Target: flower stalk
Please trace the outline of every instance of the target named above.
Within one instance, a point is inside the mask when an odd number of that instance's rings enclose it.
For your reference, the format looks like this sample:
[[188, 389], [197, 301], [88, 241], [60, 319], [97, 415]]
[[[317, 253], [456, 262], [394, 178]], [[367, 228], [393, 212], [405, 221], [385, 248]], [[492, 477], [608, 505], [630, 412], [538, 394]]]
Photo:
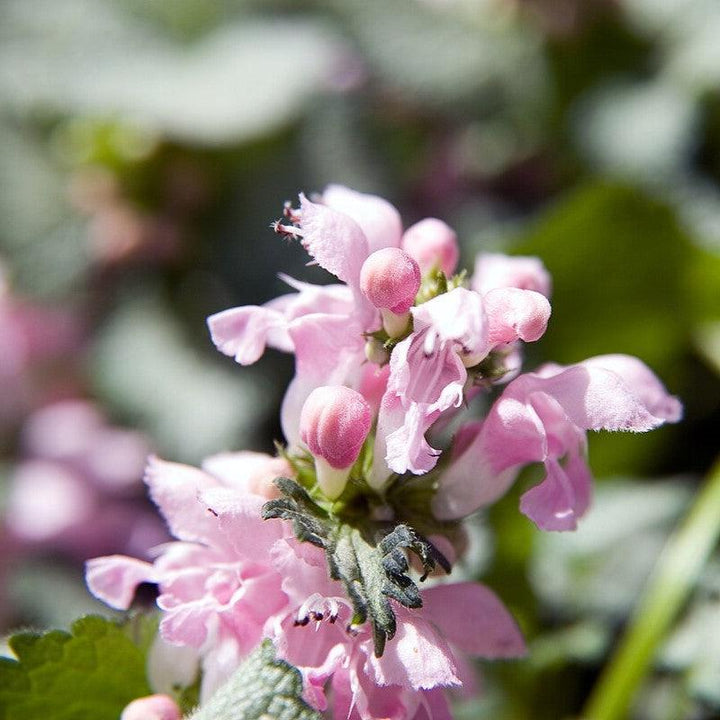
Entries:
[[619, 720], [628, 716], [628, 710], [639, 687], [649, 671], [653, 659], [670, 626], [690, 594], [702, 569], [720, 538], [720, 459], [714, 466], [682, 525], [673, 534], [661, 555], [632, 617], [629, 626], [614, 655], [597, 683], [582, 715], [582, 720]]

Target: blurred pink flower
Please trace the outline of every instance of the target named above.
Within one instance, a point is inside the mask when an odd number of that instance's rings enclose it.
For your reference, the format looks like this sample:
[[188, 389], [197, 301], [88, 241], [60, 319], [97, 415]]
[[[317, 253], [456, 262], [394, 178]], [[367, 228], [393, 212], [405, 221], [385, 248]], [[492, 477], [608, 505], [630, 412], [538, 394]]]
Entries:
[[81, 400], [66, 400], [45, 407], [31, 415], [23, 429], [22, 438], [26, 459], [17, 464], [11, 476], [5, 523], [9, 532], [29, 549], [62, 551], [83, 559], [99, 552], [118, 551], [141, 552], [165, 539], [160, 522], [143, 503], [141, 478], [149, 450], [148, 442], [141, 433], [109, 426], [100, 411], [91, 403]]

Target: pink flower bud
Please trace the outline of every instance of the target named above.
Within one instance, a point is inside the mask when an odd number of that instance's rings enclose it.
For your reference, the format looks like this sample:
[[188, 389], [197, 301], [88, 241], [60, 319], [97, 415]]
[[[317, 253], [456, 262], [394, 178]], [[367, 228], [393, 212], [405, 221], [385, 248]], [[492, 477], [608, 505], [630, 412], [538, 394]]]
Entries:
[[420, 269], [416, 261], [408, 254], [399, 248], [389, 247], [374, 252], [367, 258], [362, 267], [360, 277], [361, 290], [375, 307], [388, 310], [399, 315], [406, 313], [413, 304], [421, 281]]
[[182, 715], [179, 708], [172, 698], [166, 695], [157, 694], [136, 699], [126, 706], [121, 715], [120, 720], [181, 720]]
[[401, 243], [402, 247], [410, 256], [416, 260], [422, 272], [424, 273], [436, 266], [448, 277], [454, 273], [459, 259], [459, 251], [456, 233], [443, 221], [433, 218], [426, 218], [413, 225], [405, 231]]
[[359, 392], [343, 386], [323, 386], [315, 389], [308, 397], [301, 412], [300, 425], [301, 437], [314, 456], [324, 458], [333, 468], [340, 469], [349, 468], [355, 461], [370, 429], [372, 418], [370, 406]]

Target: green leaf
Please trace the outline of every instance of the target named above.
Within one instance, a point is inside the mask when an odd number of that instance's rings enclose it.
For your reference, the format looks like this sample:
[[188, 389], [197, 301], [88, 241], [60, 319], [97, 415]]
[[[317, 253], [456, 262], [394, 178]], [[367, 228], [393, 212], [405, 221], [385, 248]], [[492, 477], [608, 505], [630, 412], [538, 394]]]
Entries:
[[390, 598], [409, 608], [422, 607], [422, 599], [417, 585], [408, 574], [409, 567], [406, 550], [413, 551], [421, 561], [424, 571], [421, 582], [438, 564], [449, 572], [450, 567], [447, 561], [432, 544], [405, 524], [389, 526], [351, 524], [343, 522], [318, 506], [301, 486], [288, 478], [279, 478], [275, 481], [285, 497], [267, 502], [263, 509], [264, 519], [277, 518], [291, 520], [297, 539], [311, 543], [325, 550], [331, 577], [342, 583], [353, 605], [355, 615], [353, 623], [371, 622], [376, 655], [380, 657], [383, 653], [386, 641], [393, 638], [396, 628], [396, 621]]
[[145, 677], [145, 660], [142, 652], [131, 640], [124, 629], [112, 622], [98, 616], [89, 616], [74, 622], [70, 633], [59, 631], [51, 631], [44, 634], [32, 633], [16, 634], [8, 642], [17, 659], [0, 658], [0, 720], [6, 720], [106, 720], [116, 720], [125, 706], [134, 699], [151, 693]]
[[232, 676], [190, 720], [291, 720], [320, 720], [321, 716], [301, 699], [302, 679], [300, 672], [285, 661], [277, 659], [271, 642], [267, 640], [251, 654]]

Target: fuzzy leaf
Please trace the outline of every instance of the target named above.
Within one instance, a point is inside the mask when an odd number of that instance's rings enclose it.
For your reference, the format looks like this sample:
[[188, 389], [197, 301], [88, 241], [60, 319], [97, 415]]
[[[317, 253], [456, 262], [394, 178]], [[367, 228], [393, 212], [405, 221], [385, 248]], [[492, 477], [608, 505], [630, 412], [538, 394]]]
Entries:
[[0, 720], [87, 720], [117, 720], [124, 707], [132, 700], [151, 693], [145, 675], [145, 660], [142, 650], [136, 646], [120, 626], [106, 619], [95, 616], [89, 616], [74, 622], [70, 632], [52, 631], [42, 634], [28, 632], [14, 635], [8, 643], [18, 659], [0, 658]]
[[302, 678], [298, 670], [283, 660], [277, 659], [271, 642], [267, 640], [252, 653], [230, 678], [190, 720], [266, 720], [270, 717], [274, 720], [320, 720], [321, 716], [302, 699]]
[[416, 583], [408, 574], [409, 566], [406, 550], [413, 551], [421, 561], [424, 571], [421, 582], [438, 564], [449, 573], [450, 567], [447, 561], [430, 542], [420, 536], [407, 525], [399, 524], [391, 529], [379, 526], [349, 524], [331, 516], [314, 502], [305, 490], [294, 481], [286, 478], [280, 478], [275, 481], [285, 497], [265, 503], [262, 517], [291, 520], [296, 537], [301, 541], [308, 541], [325, 550], [331, 577], [342, 583], [353, 605], [355, 614], [353, 622], [362, 623], [369, 620], [372, 627], [376, 657], [383, 654], [386, 642], [395, 635], [396, 621], [390, 598], [410, 609], [422, 607], [422, 599]]

